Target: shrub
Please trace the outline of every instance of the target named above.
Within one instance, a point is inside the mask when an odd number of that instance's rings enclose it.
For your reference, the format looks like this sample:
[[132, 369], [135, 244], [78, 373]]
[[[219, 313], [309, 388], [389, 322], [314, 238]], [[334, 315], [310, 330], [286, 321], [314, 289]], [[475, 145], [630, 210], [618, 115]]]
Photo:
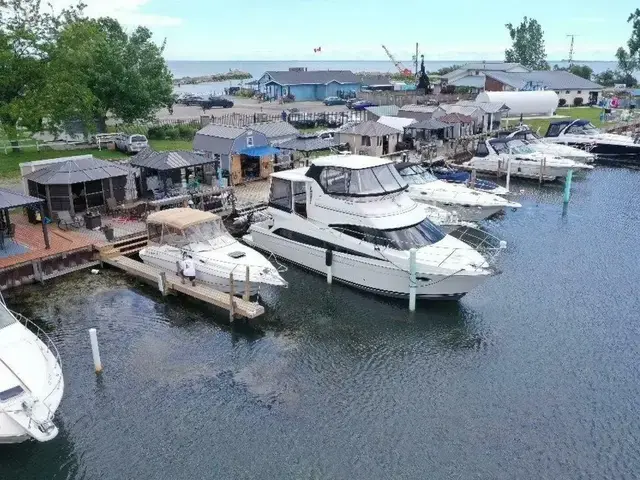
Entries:
[[567, 102], [566, 99], [559, 99], [558, 106], [558, 107], [562, 107], [566, 106]]
[[147, 137], [148, 139], [157, 140], [164, 140], [165, 138], [165, 132], [163, 126], [151, 126], [148, 130]]
[[165, 138], [169, 140], [177, 140], [180, 136], [178, 128], [169, 126], [165, 126]]
[[192, 140], [195, 136], [198, 129], [197, 127], [192, 125], [182, 124], [177, 127], [178, 135], [180, 139], [185, 140]]
[[577, 107], [583, 105], [584, 100], [583, 99], [582, 97], [576, 97], [573, 102], [573, 105]]

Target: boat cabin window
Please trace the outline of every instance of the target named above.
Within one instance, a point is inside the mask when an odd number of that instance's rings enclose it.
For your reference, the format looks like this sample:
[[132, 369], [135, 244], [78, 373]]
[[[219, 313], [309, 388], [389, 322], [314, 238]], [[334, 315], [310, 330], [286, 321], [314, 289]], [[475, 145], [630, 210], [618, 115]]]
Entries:
[[479, 142], [477, 148], [476, 153], [476, 157], [485, 157], [489, 155], [489, 150], [485, 142]]
[[507, 144], [506, 142], [497, 142], [493, 143], [492, 141], [491, 145], [498, 155], [508, 153], [508, 149]]
[[307, 207], [306, 186], [306, 182], [296, 181], [292, 182], [293, 188], [293, 192], [294, 212], [306, 218], [307, 216]]
[[548, 129], [546, 136], [549, 137], [557, 137], [562, 131], [566, 124], [551, 124]]
[[418, 248], [434, 244], [441, 240], [445, 237], [445, 233], [429, 220], [426, 219], [421, 222], [411, 226], [398, 229], [382, 230], [363, 226], [351, 225], [332, 225], [331, 227], [345, 234], [369, 243], [399, 250], [408, 250], [412, 248]]
[[355, 196], [364, 196], [381, 195], [401, 191], [407, 187], [407, 183], [403, 180], [395, 169], [391, 164], [386, 164], [375, 167], [360, 169], [350, 169], [338, 167], [325, 167], [320, 174], [320, 184], [325, 192], [329, 194]]
[[343, 247], [320, 239], [287, 229], [279, 228], [272, 233], [279, 236], [299, 243], [318, 248], [321, 248], [325, 250], [329, 249], [340, 253], [369, 258], [377, 258], [366, 254], [352, 250]]
[[567, 130], [567, 134], [580, 135], [591, 135], [599, 133], [596, 127], [590, 123], [585, 123], [581, 124], [574, 124], [570, 126]]
[[414, 165], [403, 169], [400, 172], [401, 177], [409, 184], [416, 185], [420, 185], [439, 180], [434, 176], [426, 169], [420, 165]]
[[0, 305], [0, 329], [1, 329], [16, 322], [15, 318], [8, 310], [4, 305]]
[[272, 178], [269, 202], [269, 206], [278, 209], [289, 212], [291, 212], [292, 198], [292, 188], [291, 181], [275, 177]]

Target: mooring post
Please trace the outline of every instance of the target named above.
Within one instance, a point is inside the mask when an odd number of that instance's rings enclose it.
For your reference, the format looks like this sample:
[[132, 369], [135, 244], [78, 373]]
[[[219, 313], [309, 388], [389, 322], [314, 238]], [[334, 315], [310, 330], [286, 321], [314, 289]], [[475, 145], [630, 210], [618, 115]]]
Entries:
[[573, 170], [571, 169], [570, 168], [567, 172], [565, 181], [564, 196], [564, 204], [568, 204], [570, 199], [571, 191], [571, 187]]
[[477, 172], [475, 168], [471, 170], [470, 185], [471, 188], [475, 188], [477, 176]]
[[506, 184], [506, 188], [508, 192], [510, 188], [510, 184], [511, 164], [511, 160], [509, 157], [507, 160], [507, 165]]
[[234, 283], [233, 273], [231, 271], [229, 279], [229, 316], [230, 322], [234, 321], [235, 314], [234, 309], [234, 298], [235, 294]]
[[410, 265], [409, 288], [409, 311], [415, 311], [416, 305], [417, 282], [416, 277], [416, 254], [417, 250], [414, 248], [410, 248]]
[[95, 328], [91, 328], [89, 331], [91, 347], [95, 370], [95, 373], [98, 374], [102, 372], [103, 368], [101, 362], [98, 343], [97, 336], [97, 332]]
[[326, 252], [325, 256], [325, 260], [327, 271], [327, 283], [330, 284], [332, 283], [332, 255], [333, 251], [331, 249], [327, 249]]
[[158, 276], [158, 287], [162, 295], [165, 296], [167, 295], [167, 286], [166, 273], [163, 271], [161, 271]]
[[248, 301], [250, 300], [250, 268], [247, 264], [246, 268], [245, 283], [245, 287], [244, 291], [243, 300]]
[[546, 156], [541, 160], [540, 164], [539, 181], [540, 186], [543, 182], [543, 173], [546, 161]]

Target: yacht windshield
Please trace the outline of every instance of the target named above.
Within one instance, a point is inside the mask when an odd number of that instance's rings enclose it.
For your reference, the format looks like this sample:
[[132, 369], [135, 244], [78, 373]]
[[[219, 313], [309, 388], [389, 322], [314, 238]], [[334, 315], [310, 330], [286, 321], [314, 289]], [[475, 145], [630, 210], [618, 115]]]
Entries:
[[402, 251], [414, 248], [419, 248], [436, 243], [444, 238], [446, 234], [430, 221], [426, 219], [417, 224], [399, 229], [385, 230], [381, 230], [368, 227], [352, 225], [334, 225], [333, 228], [345, 234], [366, 242], [391, 248]]
[[0, 329], [1, 329], [12, 324], [16, 322], [15, 318], [8, 310], [4, 305], [0, 305]]
[[595, 135], [601, 133], [591, 122], [583, 124], [574, 124], [570, 126], [567, 130], [566, 134], [581, 135]]
[[213, 246], [220, 246], [221, 242], [224, 245], [235, 241], [225, 228], [220, 219], [215, 219], [217, 220], [196, 224], [188, 227], [183, 230], [177, 230], [165, 226], [162, 236], [162, 243], [179, 247], [185, 247], [188, 245], [192, 251], [203, 251], [209, 249]]
[[406, 183], [391, 165], [389, 164], [375, 167], [362, 169], [349, 169], [337, 167], [325, 167], [320, 175], [320, 182], [324, 190], [329, 194], [355, 196], [364, 196], [381, 195], [399, 191], [407, 187]]
[[423, 167], [419, 165], [415, 165], [402, 169], [400, 172], [401, 177], [409, 184], [414, 185], [419, 185], [429, 183], [437, 180], [438, 179], [434, 176], [427, 170]]
[[515, 153], [526, 154], [536, 152], [532, 148], [521, 140], [518, 139], [514, 139], [507, 142], [507, 153]]

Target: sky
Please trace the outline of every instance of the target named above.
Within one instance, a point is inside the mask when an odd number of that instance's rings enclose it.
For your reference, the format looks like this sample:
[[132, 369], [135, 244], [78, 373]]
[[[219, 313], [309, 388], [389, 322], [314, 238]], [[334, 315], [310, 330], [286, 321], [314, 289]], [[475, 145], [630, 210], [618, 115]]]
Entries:
[[[166, 60], [385, 60], [382, 43], [399, 59], [411, 59], [417, 41], [426, 60], [501, 60], [510, 42], [505, 23], [520, 23], [524, 16], [536, 19], [543, 26], [548, 60], [562, 60], [568, 57], [570, 40], [568, 34], [576, 34], [574, 60], [613, 60], [617, 47], [625, 45], [632, 31], [627, 16], [638, 7], [638, 0], [622, 0], [569, 2], [556, 0], [539, 0], [490, 5], [476, 0], [437, 1], [419, 0], [388, 1], [374, 0], [243, 0], [236, 2], [212, 0], [84, 0], [88, 16], [113, 16], [130, 29], [141, 24], [151, 29], [157, 42], [167, 41], [165, 56]], [[57, 9], [75, 0], [49, 0]], [[314, 53], [315, 47], [321, 47], [321, 53]]]

